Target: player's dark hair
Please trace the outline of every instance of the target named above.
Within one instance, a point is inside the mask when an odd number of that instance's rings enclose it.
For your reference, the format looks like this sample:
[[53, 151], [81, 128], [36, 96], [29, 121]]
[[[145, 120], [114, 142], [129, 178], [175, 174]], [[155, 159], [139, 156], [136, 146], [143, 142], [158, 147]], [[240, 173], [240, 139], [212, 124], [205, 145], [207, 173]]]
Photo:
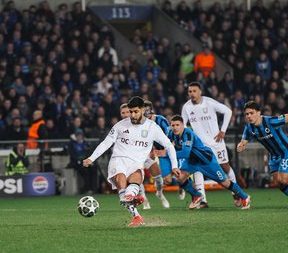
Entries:
[[132, 108], [136, 107], [143, 108], [144, 106], [144, 101], [141, 97], [137, 96], [132, 97], [129, 101], [127, 105], [129, 107], [127, 108]]
[[172, 116], [172, 117], [170, 121], [179, 121], [183, 123], [184, 123], [184, 122], [183, 118], [179, 115], [176, 115]]
[[259, 104], [258, 104], [254, 101], [247, 101], [249, 102], [245, 103], [244, 107], [244, 111], [249, 108], [250, 109], [255, 109], [257, 111], [261, 111], [261, 108]]
[[128, 104], [126, 103], [124, 103], [120, 105], [120, 110], [124, 108], [128, 108]]
[[189, 83], [188, 86], [188, 87], [192, 87], [196, 86], [197, 87], [201, 90], [202, 90], [202, 87], [200, 83], [196, 81], [193, 81]]

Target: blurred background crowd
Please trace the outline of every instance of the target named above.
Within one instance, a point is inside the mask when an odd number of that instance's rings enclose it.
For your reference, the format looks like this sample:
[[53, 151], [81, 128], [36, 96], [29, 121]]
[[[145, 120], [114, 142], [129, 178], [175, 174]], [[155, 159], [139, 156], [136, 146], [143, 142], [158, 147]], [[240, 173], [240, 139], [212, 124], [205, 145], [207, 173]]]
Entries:
[[[43, 139], [66, 139], [80, 130], [86, 138], [103, 138], [109, 128], [119, 120], [119, 105], [128, 101], [132, 95], [139, 95], [152, 101], [156, 112], [168, 117], [180, 112], [182, 105], [187, 99], [187, 83], [192, 80], [199, 80], [206, 94], [229, 106], [234, 112], [230, 127], [236, 127], [243, 124], [242, 108], [247, 99], [254, 99], [263, 106], [265, 114], [279, 114], [288, 112], [288, 6], [276, 0], [270, 6], [266, 6], [259, 0], [248, 13], [242, 4], [232, 1], [225, 5], [215, 2], [210, 8], [203, 8], [201, 1], [195, 1], [191, 5], [182, 0], [177, 6], [173, 6], [171, 1], [163, 1], [162, 10], [188, 31], [194, 34], [203, 43], [203, 51], [193, 52], [189, 43], [172, 45], [168, 38], [160, 38], [147, 29], [136, 29], [129, 39], [137, 46], [137, 51], [145, 57], [145, 62], [140, 64], [135, 53], [124, 59], [119, 59], [115, 46], [115, 36], [107, 25], [100, 25], [94, 22], [91, 13], [82, 11], [80, 2], [75, 2], [71, 7], [64, 3], [60, 4], [56, 10], [51, 9], [47, 0], [37, 5], [31, 5], [28, 9], [18, 10], [13, 1], [7, 2], [0, 14], [0, 140], [26, 140], [29, 127], [33, 122], [44, 119], [46, 129], [42, 135]], [[215, 70], [215, 53], [233, 67], [234, 75], [229, 72], [217, 77]], [[172, 49], [174, 56], [169, 55]]]

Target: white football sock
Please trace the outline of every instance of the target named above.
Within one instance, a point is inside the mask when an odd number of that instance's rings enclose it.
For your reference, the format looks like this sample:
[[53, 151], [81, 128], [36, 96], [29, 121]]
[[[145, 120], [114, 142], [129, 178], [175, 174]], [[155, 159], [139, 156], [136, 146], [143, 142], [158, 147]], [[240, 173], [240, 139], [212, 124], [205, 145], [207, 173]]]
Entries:
[[153, 176], [155, 183], [156, 189], [158, 192], [162, 192], [163, 188], [163, 179], [161, 174], [158, 175], [154, 177]]
[[119, 199], [120, 199], [120, 203], [125, 201], [125, 197], [124, 199], [126, 189], [122, 189], [118, 191]]
[[131, 183], [131, 185], [130, 183], [126, 189], [125, 194], [125, 196], [129, 195], [133, 196], [137, 196], [139, 193], [140, 187], [139, 185], [135, 183]]
[[202, 173], [197, 171], [197, 172], [194, 173], [194, 175], [195, 189], [196, 189], [201, 192], [201, 193], [203, 197], [203, 201], [206, 202], [207, 202], [205, 190], [204, 185], [204, 177]]

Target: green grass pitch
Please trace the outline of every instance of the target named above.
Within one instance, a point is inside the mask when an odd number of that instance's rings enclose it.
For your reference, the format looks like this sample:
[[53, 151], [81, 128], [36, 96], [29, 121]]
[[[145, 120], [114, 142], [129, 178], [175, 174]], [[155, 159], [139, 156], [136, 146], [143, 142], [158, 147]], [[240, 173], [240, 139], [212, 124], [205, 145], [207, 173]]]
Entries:
[[190, 199], [186, 196], [184, 201], [177, 200], [177, 193], [166, 194], [171, 204], [171, 209], [163, 210], [158, 200], [153, 194], [147, 194], [152, 206], [151, 210], [143, 210], [139, 208], [140, 212], [145, 218], [146, 225], [139, 228], [128, 228], [127, 225], [130, 220], [130, 216], [126, 210], [119, 206], [117, 195], [95, 195], [100, 204], [100, 211], [93, 218], [85, 218], [79, 215], [76, 208], [80, 196], [70, 197], [55, 196], [55, 197], [36, 198], [0, 199], [0, 253], [6, 253], [35, 252], [39, 253], [50, 252], [56, 253], [65, 252], [71, 253], [102, 252], [147, 252], [151, 253], [172, 252], [178, 253], [205, 252], [288, 252], [288, 235], [287, 231], [288, 217], [287, 199], [280, 191], [276, 190], [248, 190], [252, 198], [252, 208], [248, 210], [237, 209], [233, 206], [231, 194], [226, 191], [208, 192], [209, 208], [204, 210], [188, 210], [187, 206]]

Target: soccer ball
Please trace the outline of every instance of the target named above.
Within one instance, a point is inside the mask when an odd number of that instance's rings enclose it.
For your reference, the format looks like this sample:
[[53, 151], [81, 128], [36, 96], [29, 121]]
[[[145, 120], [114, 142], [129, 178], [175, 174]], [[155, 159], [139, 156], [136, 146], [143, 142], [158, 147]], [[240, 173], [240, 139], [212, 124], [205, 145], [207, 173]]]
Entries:
[[94, 216], [97, 212], [99, 208], [99, 204], [98, 201], [91, 196], [85, 196], [80, 199], [77, 207], [80, 214], [85, 217], [90, 217]]

